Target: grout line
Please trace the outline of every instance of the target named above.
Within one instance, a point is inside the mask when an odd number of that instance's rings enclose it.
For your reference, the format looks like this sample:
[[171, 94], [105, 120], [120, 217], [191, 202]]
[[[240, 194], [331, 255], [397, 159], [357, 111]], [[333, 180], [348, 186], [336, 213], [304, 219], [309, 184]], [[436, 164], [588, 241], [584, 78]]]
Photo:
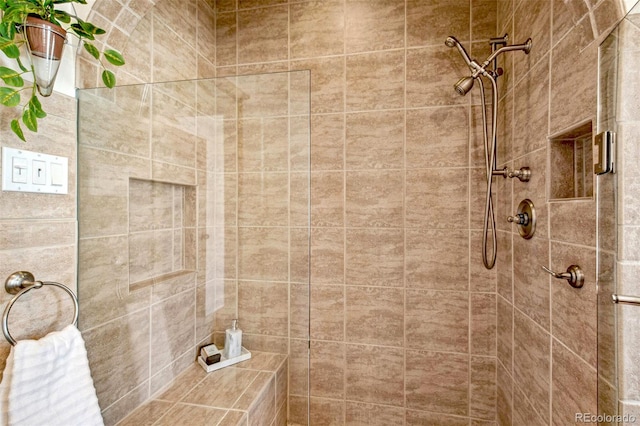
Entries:
[[[472, 116], [471, 95], [464, 106], [467, 112], [467, 162], [466, 166], [467, 182], [467, 215], [466, 219], [467, 237], [467, 251], [466, 255], [467, 259], [467, 316], [467, 384], [466, 388], [467, 400], [467, 417], [471, 417], [472, 391], [471, 393], [472, 381], [472, 364], [471, 359], [473, 332], [472, 322], [471, 283], [472, 278], [471, 271], [472, 234], [471, 230], [472, 216], [472, 189], [473, 185], [471, 179], [471, 156], [472, 150], [471, 141], [471, 135], [475, 133], [473, 125]], [[473, 43], [473, 2], [468, 0], [469, 16], [469, 33], [468, 46], [472, 49]]]
[[[512, 379], [512, 399], [515, 395], [516, 391], [520, 392], [520, 393], [538, 418], [539, 420], [544, 421], [540, 414], [536, 408], [532, 403], [527, 393], [522, 390], [521, 389], [514, 377]], [[512, 401], [512, 409], [515, 410], [515, 406]], [[551, 399], [549, 402], [550, 409], [551, 411]], [[554, 417], [550, 417], [550, 421], [552, 421]]]
[[[556, 344], [562, 346], [562, 348], [574, 356], [580, 361], [597, 375], [598, 373], [597, 367], [595, 367], [586, 360], [579, 354], [555, 336], [551, 335], [552, 344]], [[596, 363], [597, 361], [597, 353], [596, 355]]]
[[407, 166], [407, 96], [407, 57], [408, 23], [407, 5], [405, 0], [404, 9], [404, 35], [403, 39], [404, 43], [403, 66], [403, 133], [402, 148], [403, 152], [402, 159], [402, 221], [403, 253], [402, 284], [403, 322], [402, 357], [403, 393], [402, 397], [404, 409], [402, 417], [403, 422], [406, 426], [407, 418], [407, 379], [406, 375], [407, 369], [407, 349], [408, 345], [407, 336], [407, 252]]
[[[343, 296], [343, 329], [342, 340], [343, 348], [343, 360], [345, 368], [342, 378], [342, 423], [346, 425], [346, 412], [347, 376], [346, 371], [347, 363], [346, 359], [347, 335], [347, 268], [348, 264], [347, 249], [347, 175], [347, 133], [346, 135], [347, 124], [347, 35], [348, 29], [346, 0], [341, 1], [343, 11], [342, 15], [343, 23], [343, 46], [341, 55], [342, 77], [342, 110], [340, 113], [342, 116], [342, 171], [343, 186], [342, 190], [343, 194], [342, 215], [343, 253], [342, 252], [343, 266], [342, 276]], [[309, 416], [308, 423], [309, 425], [311, 420]]]

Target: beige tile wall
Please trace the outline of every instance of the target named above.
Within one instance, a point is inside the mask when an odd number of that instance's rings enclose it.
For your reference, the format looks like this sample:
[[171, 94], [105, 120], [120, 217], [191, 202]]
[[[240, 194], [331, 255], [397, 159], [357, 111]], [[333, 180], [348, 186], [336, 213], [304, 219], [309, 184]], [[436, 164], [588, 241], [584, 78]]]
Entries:
[[[9, 130], [10, 121], [16, 117], [13, 111], [3, 107], [0, 113], [0, 146], [8, 147], [67, 157], [69, 162], [69, 192], [65, 195], [41, 194], [0, 191], [0, 273], [2, 284], [12, 272], [24, 270], [32, 272], [37, 280], [61, 282], [76, 291], [76, 216], [76, 190], [75, 185], [76, 173], [75, 114], [76, 108], [74, 99], [61, 95], [43, 99], [43, 106], [49, 116], [39, 124], [39, 133], [24, 132], [28, 142], [24, 143]], [[53, 287], [45, 287], [29, 292], [18, 300], [11, 311], [8, 324], [10, 333], [15, 340], [41, 337], [54, 330], [59, 330], [71, 322], [73, 315], [73, 303], [67, 294]], [[0, 336], [0, 370], [4, 369], [5, 361], [10, 351], [10, 344]], [[5, 292], [3, 286], [0, 296], [0, 302], [4, 307], [13, 296]], [[17, 107], [14, 112], [19, 115], [22, 107]]]
[[[546, 204], [544, 177], [533, 192], [544, 217], [558, 217], [557, 227], [544, 220], [536, 240], [523, 246], [505, 224], [500, 223], [498, 269], [490, 274], [478, 268], [479, 224], [469, 213], [477, 184], [468, 178], [482, 172], [477, 127], [477, 97], [455, 97], [450, 84], [467, 71], [456, 53], [442, 47], [442, 40], [451, 33], [465, 43], [484, 40], [505, 30], [516, 40], [532, 36], [535, 48], [529, 57], [504, 56], [506, 73], [502, 81], [500, 162], [534, 167], [534, 176], [545, 176], [546, 137], [595, 115], [595, 37], [600, 36], [616, 19], [615, 2], [539, 0], [532, 7], [530, 0], [467, 1], [382, 1], [276, 2], [268, 3], [219, 1], [215, 10], [204, 4], [147, 0], [122, 4], [98, 0], [92, 16], [108, 30], [107, 44], [127, 49], [129, 64], [120, 77], [121, 84], [203, 76], [222, 75], [274, 70], [310, 69], [312, 73], [312, 235], [311, 294], [312, 358], [321, 369], [312, 369], [311, 418], [351, 423], [392, 424], [403, 418], [409, 424], [468, 423], [467, 417], [492, 420], [496, 400], [498, 422], [511, 425], [526, 415], [526, 424], [569, 416], [568, 407], [594, 412], [595, 386], [588, 379], [595, 370], [586, 350], [568, 336], [557, 335], [552, 307], [556, 301], [556, 281], [513, 275], [523, 261], [516, 255], [526, 250], [528, 258], [561, 269], [573, 261], [588, 265], [596, 258], [590, 241], [559, 238], [576, 209], [594, 211], [591, 201], [577, 205]], [[457, 292], [454, 304], [466, 300], [471, 310], [451, 318], [464, 324], [484, 312], [489, 320], [478, 336], [471, 330], [469, 349], [453, 352], [406, 346], [408, 333], [427, 337], [450, 319], [407, 323], [406, 329], [388, 327], [386, 311], [362, 330], [352, 330], [352, 318], [376, 318], [376, 304], [351, 296], [380, 294], [391, 302], [399, 291], [403, 293], [401, 316], [413, 315], [408, 295], [419, 295], [427, 304], [442, 292]], [[51, 239], [23, 238], [16, 255], [15, 239], [3, 246], [4, 265], [13, 271], [37, 258], [33, 273], [56, 276], [59, 281], [74, 281], [73, 260], [65, 267], [59, 258], [72, 259], [76, 243], [53, 235]], [[69, 201], [43, 210], [40, 196], [17, 197], [32, 206], [28, 218], [18, 202], [4, 202], [3, 226], [21, 236], [25, 228], [34, 237], [60, 227], [61, 235], [69, 235], [75, 223], [75, 197], [70, 194]], [[117, 319], [146, 305], [146, 296], [104, 313], [98, 306], [84, 306], [86, 325], [106, 324], [101, 336], [87, 336], [92, 352], [110, 349], [120, 333], [133, 340], [127, 353], [134, 361], [147, 351], [132, 332], [148, 335], [151, 325], [143, 316], [130, 318], [135, 328]], [[44, 152], [68, 145], [57, 154], [73, 157], [73, 103], [56, 96], [51, 100], [60, 104], [60, 120], [48, 120], [55, 133], [40, 132]], [[516, 328], [537, 338], [527, 354], [542, 353], [538, 368], [543, 377], [532, 377], [513, 356], [522, 337], [512, 338]], [[498, 182], [498, 218], [508, 214], [530, 189], [519, 183]], [[111, 236], [85, 243], [113, 271], [109, 278], [118, 282], [118, 257], [109, 257], [105, 248], [124, 247], [122, 238]], [[188, 48], [175, 50], [181, 59], [167, 62], [159, 56], [164, 46], [155, 29], [172, 21], [175, 39]], [[304, 421], [304, 374], [291, 376], [290, 418]], [[513, 286], [548, 289], [549, 302], [538, 311], [529, 311]], [[580, 370], [589, 390], [575, 398], [562, 391], [575, 375], [555, 373], [562, 364]], [[115, 385], [123, 388], [143, 370], [142, 364], [122, 372], [116, 356], [103, 369], [124, 380]], [[156, 380], [148, 387], [133, 389], [121, 402], [121, 412], [129, 411], [162, 383]], [[209, 29], [215, 16], [215, 38], [200, 30], [196, 41], [190, 26], [174, 22], [184, 16], [171, 13], [177, 7]], [[79, 86], [94, 87], [99, 79], [90, 64], [79, 59]], [[118, 296], [91, 279], [87, 291], [107, 300]], [[446, 392], [438, 392], [438, 375], [451, 371], [453, 377]], [[127, 143], [109, 154], [107, 160], [119, 165], [116, 151], [140, 149]], [[533, 103], [525, 92], [544, 95], [550, 85], [551, 99]], [[540, 119], [541, 135], [527, 125], [529, 114]], [[474, 131], [456, 127], [456, 116], [467, 117]], [[594, 308], [577, 320], [583, 325], [593, 324]], [[494, 347], [492, 308], [497, 313], [497, 352]], [[434, 237], [451, 245], [451, 249], [424, 243]], [[291, 341], [292, 354], [304, 351], [303, 341]], [[473, 44], [473, 55], [484, 56], [485, 43]], [[457, 269], [455, 274], [431, 260], [435, 257]], [[294, 356], [289, 367], [297, 374], [303, 364]], [[454, 145], [437, 135], [455, 132]], [[394, 374], [388, 381], [380, 366], [390, 366]], [[594, 286], [593, 275], [587, 275], [586, 291]], [[371, 193], [358, 188], [359, 181], [371, 186]], [[158, 373], [157, 380], [174, 376], [168, 371]], [[435, 392], [443, 399], [424, 403]], [[374, 185], [388, 178], [391, 188]], [[430, 143], [419, 145], [420, 131]], [[357, 198], [345, 201], [347, 190]], [[438, 344], [459, 345], [456, 339]], [[175, 63], [187, 65], [182, 69], [172, 69]], [[136, 43], [127, 43], [135, 30]], [[463, 158], [442, 155], [443, 150]], [[398, 313], [389, 312], [391, 323]], [[492, 22], [497, 14], [498, 31]]]
[[[394, 424], [437, 418], [466, 422], [472, 419], [491, 421], [495, 418], [495, 275], [470, 266], [469, 247], [478, 245], [480, 220], [469, 219], [470, 175], [481, 175], [481, 157], [476, 154], [478, 139], [469, 129], [471, 100], [454, 95], [451, 84], [466, 71], [456, 52], [442, 46], [447, 35], [454, 34], [464, 42], [487, 39], [495, 34], [495, 2], [339, 1], [322, 2], [218, 3], [216, 22], [218, 75], [294, 69], [311, 69], [311, 226], [311, 338], [310, 403], [311, 423]], [[291, 341], [290, 423], [307, 423], [306, 341]]]
[[[481, 220], [469, 218], [469, 204], [481, 199], [469, 180], [482, 174], [477, 129], [469, 130], [472, 97], [460, 98], [450, 90], [454, 80], [466, 71], [456, 52], [443, 47], [443, 39], [452, 33], [466, 44], [495, 36], [495, 1], [419, 2], [396, 0], [370, 2], [341, 0], [328, 2], [218, 2], [215, 14], [215, 55], [203, 57], [198, 43], [195, 55], [187, 48], [175, 62], [188, 66], [195, 57], [200, 77], [215, 63], [218, 76], [298, 69], [311, 69], [312, 141], [311, 212], [312, 216], [311, 309], [311, 421], [327, 416], [341, 423], [365, 422], [365, 417], [378, 424], [407, 417], [409, 423], [431, 418], [493, 420], [495, 416], [495, 273], [476, 267], [480, 256], [469, 248], [479, 246]], [[290, 422], [307, 422], [306, 353], [305, 326], [294, 319], [304, 317], [305, 286], [290, 287], [291, 311], [268, 310], [269, 324], [252, 315], [257, 299], [273, 307], [287, 267], [277, 248], [286, 238], [274, 226], [286, 201], [278, 191], [261, 195], [249, 186], [238, 204], [239, 246], [237, 272], [234, 265], [221, 266], [238, 274], [238, 294], [250, 295], [238, 308], [246, 310], [249, 328], [273, 334], [268, 339], [247, 337], [253, 345], [286, 348], [286, 341], [279, 342], [279, 320], [290, 314]], [[157, 54], [164, 49], [155, 26], [178, 19], [170, 16], [170, 1], [157, 3], [152, 17], [141, 20], [129, 45], [136, 64], [121, 75], [125, 82], [160, 81], [167, 73], [183, 76], [184, 70], [166, 68]], [[250, 183], [256, 166], [263, 168], [277, 186], [283, 155], [257, 159], [251, 137], [256, 125], [249, 117], [228, 128], [231, 147], [237, 134], [242, 135], [238, 156], [239, 183]], [[264, 268], [268, 264], [271, 290], [258, 299], [251, 283]], [[116, 24], [107, 42], [117, 46], [118, 20], [105, 4], [97, 4], [95, 13]], [[250, 116], [254, 104], [278, 98], [279, 90], [248, 99], [244, 104], [245, 116]], [[276, 250], [257, 253], [242, 241], [265, 241]], [[290, 241], [305, 249], [304, 234], [292, 232]], [[261, 198], [269, 200], [268, 213], [255, 211]], [[306, 277], [305, 268], [290, 265], [292, 276]], [[275, 119], [268, 127], [276, 138], [282, 125]], [[192, 46], [189, 35], [175, 31], [182, 44]], [[152, 35], [154, 58], [149, 51], [142, 36]], [[81, 63], [83, 81], [88, 81], [92, 69]], [[487, 52], [484, 44], [473, 44], [472, 53]], [[442, 400], [432, 406], [425, 402], [437, 393]], [[127, 5], [117, 16], [133, 11], [138, 5]], [[225, 156], [224, 168], [236, 168]], [[257, 81], [253, 90], [267, 87]], [[441, 384], [437, 378], [454, 375]], [[232, 296], [234, 285], [224, 285]]]
[[[216, 180], [215, 170], [217, 151], [209, 148], [217, 136], [215, 120], [198, 119], [198, 109], [205, 118], [215, 115], [215, 86], [185, 82], [178, 84], [127, 86], [112, 90], [85, 91], [80, 94], [79, 201], [79, 288], [82, 295], [80, 326], [86, 341], [95, 384], [106, 424], [114, 424], [192, 364], [197, 343], [212, 340], [214, 309], [220, 305], [225, 290], [224, 281], [215, 279], [217, 263], [205, 264], [206, 253], [220, 249], [212, 244], [214, 234], [225, 234], [213, 226], [217, 215], [224, 219], [224, 200], [216, 200], [212, 195], [229, 189], [225, 180]], [[170, 2], [147, 5], [138, 11], [139, 2], [122, 8], [117, 16], [128, 16], [140, 25], [129, 27], [130, 48], [122, 51], [132, 62], [119, 77], [120, 84], [197, 78], [196, 62], [206, 68], [204, 55], [211, 55], [210, 46], [195, 43], [196, 31], [206, 40], [207, 23], [213, 21], [213, 10], [205, 2], [180, 3], [184, 15], [176, 15]], [[85, 62], [79, 59], [81, 84], [91, 87]], [[95, 17], [108, 19], [109, 5], [96, 4]], [[192, 34], [181, 19], [186, 18], [201, 23]], [[201, 273], [168, 274], [197, 269], [200, 264]], [[117, 17], [110, 38], [122, 23]], [[202, 258], [196, 257], [196, 245], [201, 247]]]
[[[517, 53], [503, 59], [508, 77], [501, 94], [501, 143], [507, 148], [499, 154], [499, 162], [517, 168], [529, 166], [534, 176], [528, 184], [515, 181], [498, 184], [499, 227], [497, 363], [498, 423], [507, 425], [534, 424], [574, 424], [576, 413], [597, 412], [597, 319], [598, 311], [596, 289], [596, 196], [581, 200], [550, 200], [562, 185], [557, 182], [561, 173], [553, 173], [549, 170], [560, 158], [548, 158], [553, 152], [549, 138], [591, 120], [595, 130], [598, 45], [621, 15], [622, 10], [615, 1], [584, 2], [580, 1], [507, 0], [498, 2], [498, 29], [515, 35], [515, 41], [532, 36], [534, 49], [525, 57]], [[503, 209], [515, 209], [522, 198], [531, 198], [540, 214], [536, 235], [530, 240], [524, 240], [500, 218]], [[539, 266], [548, 264], [554, 270], [563, 272], [570, 264], [579, 264], [585, 273], [585, 283], [582, 289], [573, 289], [566, 282], [550, 278]]]
[[[311, 294], [302, 283], [288, 289], [292, 307], [283, 310], [277, 306], [288, 290], [280, 283], [286, 276], [306, 278], [305, 258], [287, 260], [286, 240], [295, 248], [306, 249], [304, 230], [288, 235], [276, 227], [285, 220], [286, 204], [309, 201], [283, 198], [286, 146], [267, 157], [256, 157], [258, 122], [250, 117], [255, 107], [269, 101], [276, 112], [283, 87], [271, 89], [258, 80], [246, 90], [253, 95], [243, 103], [244, 118], [227, 126], [223, 171], [235, 171], [233, 141], [238, 136], [239, 195], [237, 224], [232, 210], [224, 210], [227, 226], [238, 226], [238, 265], [224, 263], [225, 297], [238, 293], [238, 308], [248, 328], [247, 342], [261, 349], [290, 350], [290, 422], [306, 423], [307, 387], [306, 299], [311, 296], [311, 422], [329, 418], [338, 423], [418, 423], [438, 418], [448, 421], [492, 421], [495, 417], [496, 275], [477, 266], [479, 255], [469, 249], [479, 247], [481, 220], [470, 217], [470, 204], [480, 200], [474, 180], [482, 174], [477, 127], [469, 131], [473, 98], [459, 98], [450, 87], [466, 70], [457, 53], [442, 46], [445, 36], [453, 34], [466, 44], [495, 36], [496, 2], [467, 0], [419, 2], [401, 0], [306, 2], [218, 2], [215, 12], [215, 45], [207, 50], [176, 28], [183, 28], [170, 13], [171, 0], [158, 3], [137, 26], [128, 46], [135, 65], [125, 69], [120, 81], [135, 82], [185, 78], [195, 59], [199, 76], [206, 76], [214, 63], [218, 76], [300, 69], [311, 69], [312, 140], [311, 213]], [[99, 2], [94, 12], [115, 24], [108, 42], [116, 46], [122, 14], [141, 15], [138, 4], [126, 5], [119, 14]], [[263, 138], [278, 138], [286, 128], [286, 122], [273, 118]], [[172, 62], [160, 58], [177, 39], [186, 47]], [[174, 42], [161, 41], [157, 27], [165, 22], [175, 30]], [[252, 183], [258, 171], [269, 177], [271, 192], [264, 192]], [[291, 175], [292, 194], [305, 193], [304, 180]], [[121, 401], [122, 409], [144, 393], [134, 393]], [[233, 227], [214, 230], [234, 239]], [[83, 80], [88, 81], [91, 69], [81, 62]], [[303, 224], [304, 211], [291, 217], [292, 223]], [[254, 250], [256, 240], [271, 248], [268, 252]], [[473, 44], [472, 53], [487, 52], [484, 44]], [[222, 323], [234, 312], [223, 312], [219, 318]], [[208, 16], [197, 9], [200, 23]], [[256, 278], [271, 280], [257, 286]]]

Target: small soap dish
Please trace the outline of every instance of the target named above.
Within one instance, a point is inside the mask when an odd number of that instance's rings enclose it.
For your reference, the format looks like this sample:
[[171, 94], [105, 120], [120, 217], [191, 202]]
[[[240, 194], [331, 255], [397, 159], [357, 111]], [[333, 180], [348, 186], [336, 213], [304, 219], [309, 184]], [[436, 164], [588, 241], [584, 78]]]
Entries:
[[197, 360], [201, 367], [207, 372], [212, 372], [225, 367], [247, 360], [251, 358], [251, 354], [246, 348], [242, 347], [241, 353], [239, 356], [227, 359], [222, 354], [220, 361], [211, 365], [207, 365], [205, 361], [202, 356], [198, 356]]

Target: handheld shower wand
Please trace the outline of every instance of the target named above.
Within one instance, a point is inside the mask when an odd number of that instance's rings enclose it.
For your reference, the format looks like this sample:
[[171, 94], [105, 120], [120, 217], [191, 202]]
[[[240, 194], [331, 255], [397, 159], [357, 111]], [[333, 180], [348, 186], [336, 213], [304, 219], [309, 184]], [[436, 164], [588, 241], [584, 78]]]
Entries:
[[456, 38], [452, 36], [449, 36], [445, 41], [446, 46], [450, 47], [451, 48], [456, 47], [467, 64], [470, 68], [474, 68], [471, 65], [472, 60], [464, 48]]
[[[497, 118], [498, 96], [497, 78], [502, 74], [502, 69], [496, 67], [496, 58], [501, 54], [508, 51], [522, 50], [528, 55], [532, 46], [532, 41], [529, 37], [525, 43], [517, 45], [507, 45], [509, 35], [491, 39], [492, 53], [481, 65], [470, 57], [464, 48], [455, 37], [449, 36], [445, 41], [445, 45], [451, 48], [456, 47], [471, 71], [471, 75], [462, 78], [454, 84], [454, 88], [457, 93], [464, 96], [473, 88], [475, 80], [478, 79], [482, 93], [481, 97], [482, 107], [483, 131], [485, 146], [485, 159], [487, 186], [485, 202], [485, 212], [483, 226], [482, 256], [484, 266], [488, 269], [492, 269], [495, 265], [497, 250], [496, 226], [492, 195], [492, 177], [497, 174], [502, 174], [506, 177], [506, 171], [496, 171], [497, 131]], [[481, 76], [489, 78], [492, 86], [492, 107], [491, 132], [489, 137], [487, 113], [487, 107], [485, 99], [484, 86]], [[491, 257], [488, 252], [488, 236], [491, 232]], [[488, 70], [488, 66], [493, 62], [493, 68]], [[497, 45], [503, 46], [495, 49]]]

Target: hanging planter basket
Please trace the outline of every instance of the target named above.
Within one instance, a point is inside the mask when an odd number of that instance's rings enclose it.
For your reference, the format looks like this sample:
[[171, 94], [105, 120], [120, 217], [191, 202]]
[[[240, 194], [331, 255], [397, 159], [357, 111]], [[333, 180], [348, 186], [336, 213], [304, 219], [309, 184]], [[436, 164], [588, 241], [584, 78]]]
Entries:
[[[10, 128], [19, 139], [25, 141], [22, 125], [34, 133], [38, 132], [38, 120], [47, 116], [40, 101], [40, 96], [50, 96], [60, 67], [67, 35], [72, 35], [78, 38], [80, 44], [96, 61], [102, 72], [102, 78], [104, 85], [111, 88], [116, 86], [116, 74], [104, 65], [121, 66], [125, 64], [124, 58], [118, 50], [112, 49], [99, 50], [93, 43], [97, 36], [104, 35], [106, 31], [90, 22], [83, 20], [76, 15], [74, 4], [87, 4], [87, 0], [0, 0], [0, 55], [3, 55], [0, 68], [0, 105], [12, 109], [15, 118], [10, 121]], [[27, 52], [21, 48], [26, 45]], [[25, 85], [25, 78], [29, 84]]]
[[35, 72], [36, 83], [39, 93], [45, 97], [51, 95], [61, 60], [66, 39], [66, 31], [61, 27], [50, 22], [33, 16], [28, 16], [24, 26], [24, 31], [27, 43], [30, 59]]

